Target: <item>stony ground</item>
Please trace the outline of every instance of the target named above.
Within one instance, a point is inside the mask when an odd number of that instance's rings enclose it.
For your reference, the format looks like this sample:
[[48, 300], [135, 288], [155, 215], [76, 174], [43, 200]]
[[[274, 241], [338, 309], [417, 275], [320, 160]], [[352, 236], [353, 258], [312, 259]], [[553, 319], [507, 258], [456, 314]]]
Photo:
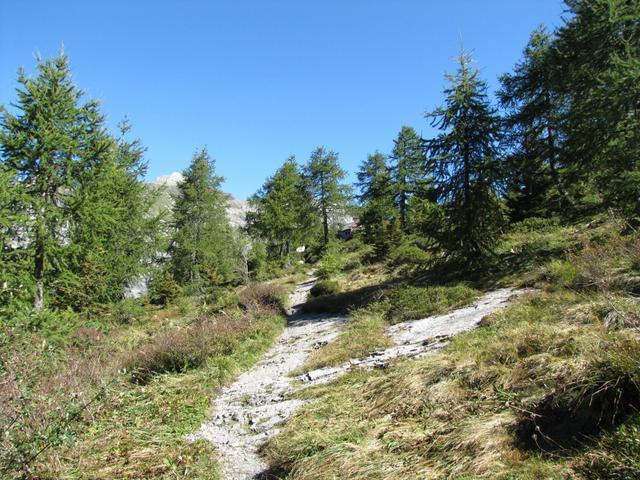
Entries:
[[277, 342], [254, 368], [244, 373], [230, 386], [222, 390], [213, 403], [213, 418], [201, 426], [199, 431], [190, 436], [191, 440], [202, 438], [211, 442], [219, 452], [223, 478], [230, 480], [249, 479], [255, 478], [268, 467], [258, 454], [258, 447], [278, 431], [279, 425], [305, 402], [289, 398], [296, 389], [332, 380], [354, 368], [373, 368], [386, 366], [388, 361], [399, 356], [410, 357], [422, 356], [442, 347], [450, 335], [475, 327], [483, 317], [505, 305], [512, 296], [520, 292], [509, 289], [501, 289], [488, 293], [471, 306], [459, 309], [448, 314], [404, 323], [390, 327], [388, 333], [396, 345], [383, 351], [377, 352], [364, 359], [354, 359], [340, 366], [311, 371], [297, 378], [290, 376], [290, 372], [303, 366], [310, 353], [334, 339], [339, 334], [341, 325], [347, 320], [346, 316], [326, 314], [298, 314], [298, 307], [304, 302], [315, 279], [311, 276], [308, 281], [300, 284], [291, 297], [293, 306], [289, 317], [288, 326]]

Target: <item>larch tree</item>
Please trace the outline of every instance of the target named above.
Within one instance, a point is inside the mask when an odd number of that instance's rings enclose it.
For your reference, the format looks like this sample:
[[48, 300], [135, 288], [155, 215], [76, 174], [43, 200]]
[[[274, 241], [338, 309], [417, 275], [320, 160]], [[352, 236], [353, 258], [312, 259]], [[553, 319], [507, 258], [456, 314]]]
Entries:
[[552, 50], [554, 54], [552, 61], [556, 73], [554, 77], [558, 89], [568, 97], [567, 120], [565, 146], [572, 173], [579, 173], [573, 181], [593, 179], [606, 203], [631, 217], [640, 216], [640, 2], [629, 0], [566, 0], [568, 14], [566, 23], [557, 30]]
[[310, 193], [293, 155], [269, 178], [250, 201], [254, 210], [247, 215], [249, 231], [255, 236], [264, 239], [267, 243], [270, 256], [280, 258], [288, 256], [293, 248], [306, 244], [315, 232], [317, 223]]
[[2, 161], [7, 171], [12, 172], [12, 181], [19, 183], [22, 193], [19, 207], [23, 214], [24, 223], [21, 227], [27, 240], [29, 254], [32, 260], [33, 282], [34, 286], [33, 305], [35, 309], [41, 309], [45, 306], [46, 286], [56, 281], [65, 268], [62, 262], [71, 216], [69, 205], [78, 189], [78, 172], [89, 157], [107, 155], [108, 148], [104, 132], [103, 119], [98, 110], [98, 102], [90, 101], [82, 104], [83, 92], [75, 86], [72, 80], [67, 57], [61, 53], [58, 57], [46, 60], [38, 60], [36, 77], [28, 78], [21, 69], [18, 76], [19, 88], [15, 115], [4, 109], [0, 123], [0, 143], [2, 147]]
[[361, 207], [360, 222], [364, 229], [364, 239], [368, 243], [376, 246], [377, 254], [382, 256], [388, 252], [387, 232], [390, 222], [394, 222], [397, 215], [391, 174], [387, 162], [387, 158], [384, 154], [377, 152], [368, 156], [366, 160], [362, 163], [358, 172], [356, 185], [359, 191], [358, 199]]
[[183, 173], [184, 178], [178, 185], [178, 191], [173, 209], [173, 226], [174, 232], [170, 248], [172, 272], [179, 284], [199, 288], [227, 283], [232, 280], [237, 271], [232, 232], [226, 213], [228, 197], [221, 189], [223, 178], [215, 174], [215, 165], [205, 148], [194, 154], [191, 164]]
[[442, 133], [427, 143], [429, 156], [432, 163], [439, 199], [446, 213], [445, 230], [438, 234], [440, 244], [446, 251], [472, 261], [490, 251], [497, 236], [502, 219], [502, 207], [495, 188], [501, 174], [501, 167], [498, 155], [498, 144], [500, 129], [499, 120], [487, 97], [487, 86], [479, 77], [478, 70], [472, 67], [470, 57], [461, 51], [457, 73], [445, 76], [450, 85], [444, 89], [445, 99], [443, 106], [426, 115]]
[[350, 197], [350, 187], [342, 182], [347, 173], [339, 166], [337, 153], [325, 150], [324, 147], [319, 147], [311, 153], [309, 161], [305, 167], [305, 174], [315, 207], [320, 216], [322, 225], [323, 241], [325, 245], [329, 242], [330, 223], [339, 215], [344, 212]]
[[143, 180], [147, 167], [144, 158], [144, 149], [138, 140], [127, 140], [125, 136], [130, 128], [127, 121], [120, 123], [121, 137], [117, 139], [109, 139], [109, 154], [94, 156], [79, 173], [79, 183], [72, 205], [72, 220], [69, 230], [70, 252], [68, 256], [69, 273], [65, 282], [60, 282], [59, 295], [63, 304], [81, 308], [94, 303], [107, 303], [122, 299], [127, 286], [141, 276], [149, 265], [158, 248], [160, 215], [150, 213], [155, 197]]
[[400, 225], [403, 231], [408, 232], [410, 222], [409, 207], [412, 196], [418, 194], [423, 187], [426, 159], [422, 140], [412, 127], [403, 126], [394, 142], [394, 147], [391, 156], [392, 163], [391, 168], [394, 194], [399, 213]]
[[551, 48], [553, 39], [543, 26], [533, 32], [524, 51], [523, 59], [516, 65], [513, 73], [503, 75], [500, 79], [502, 86], [498, 94], [502, 107], [506, 110], [505, 125], [508, 142], [507, 173], [509, 180], [507, 199], [514, 220], [520, 220], [529, 216], [544, 216], [550, 212], [559, 212], [573, 201], [564, 188], [562, 145], [563, 134], [563, 96], [556, 90], [553, 80], [553, 70], [550, 62]]

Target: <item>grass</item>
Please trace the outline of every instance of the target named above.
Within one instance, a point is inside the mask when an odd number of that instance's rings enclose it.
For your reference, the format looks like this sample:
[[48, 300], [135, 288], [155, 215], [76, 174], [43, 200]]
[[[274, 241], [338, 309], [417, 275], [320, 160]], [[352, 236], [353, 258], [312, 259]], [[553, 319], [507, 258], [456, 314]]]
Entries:
[[[640, 417], [640, 303], [635, 295], [639, 271], [637, 234], [622, 236], [614, 223], [598, 223], [567, 228], [546, 225], [538, 235], [526, 230], [513, 232], [510, 242], [518, 235], [524, 243], [540, 241], [542, 248], [527, 250], [521, 244], [512, 243], [515, 264], [522, 265], [521, 273], [498, 278], [495, 282], [535, 284], [541, 290], [524, 296], [507, 308], [486, 318], [479, 329], [457, 335], [443, 351], [418, 360], [397, 361], [384, 371], [353, 371], [333, 383], [304, 390], [298, 396], [311, 400], [263, 449], [277, 478], [302, 479], [402, 479], [406, 478], [569, 479], [639, 479]], [[366, 333], [351, 334], [342, 337], [343, 348], [319, 350], [310, 360], [318, 366], [341, 361], [347, 351], [357, 351]]]
[[[584, 449], [605, 432], [617, 435], [627, 417], [639, 407], [640, 383], [638, 332], [628, 329], [611, 333], [604, 328], [597, 314], [599, 307], [595, 299], [584, 299], [575, 294], [561, 292], [533, 294], [506, 310], [492, 316], [483, 328], [457, 336], [444, 352], [420, 360], [397, 362], [386, 372], [355, 372], [332, 384], [307, 391], [304, 396], [318, 400], [304, 408], [264, 450], [275, 470], [287, 473], [293, 479], [348, 478], [575, 478], [588, 457], [596, 455], [602, 462], [616, 464], [618, 469], [630, 468], [626, 459], [605, 445]], [[628, 445], [640, 440], [636, 429], [626, 435], [635, 435]]]
[[390, 346], [391, 342], [385, 331], [387, 324], [384, 315], [384, 311], [379, 304], [372, 307], [353, 312], [346, 326], [336, 340], [322, 347], [311, 354], [307, 360], [302, 370], [307, 371], [328, 366], [338, 365], [352, 358], [362, 358], [373, 352]]
[[403, 286], [397, 287], [389, 294], [389, 306], [387, 315], [391, 323], [396, 323], [404, 321], [423, 318], [437, 314], [472, 303], [480, 294], [480, 292], [463, 284], [452, 286], [439, 286], [425, 287]]
[[225, 314], [205, 315], [186, 299], [177, 307], [162, 308], [126, 305], [115, 309], [113, 318], [108, 315], [90, 321], [75, 319], [72, 327], [58, 328], [56, 317], [37, 319], [38, 326], [24, 329], [24, 325], [5, 325], [0, 336], [1, 385], [0, 392], [0, 420], [7, 433], [0, 440], [0, 466], [2, 478], [93, 478], [97, 479], [132, 478], [218, 478], [215, 454], [206, 442], [187, 443], [184, 436], [196, 431], [209, 412], [211, 397], [215, 390], [257, 361], [283, 328], [282, 306], [272, 301], [281, 296], [281, 290], [272, 287], [253, 286], [241, 293], [242, 307], [227, 305]]

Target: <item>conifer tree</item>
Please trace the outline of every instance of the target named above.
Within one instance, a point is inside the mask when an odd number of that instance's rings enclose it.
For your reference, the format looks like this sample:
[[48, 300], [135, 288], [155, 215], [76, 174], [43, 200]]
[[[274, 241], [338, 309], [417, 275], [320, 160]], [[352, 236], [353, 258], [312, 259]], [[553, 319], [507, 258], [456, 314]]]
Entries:
[[572, 202], [564, 188], [562, 174], [562, 144], [563, 98], [554, 87], [552, 67], [550, 61], [552, 38], [544, 27], [540, 27], [532, 33], [528, 44], [524, 51], [524, 58], [516, 66], [513, 73], [503, 75], [500, 79], [502, 87], [498, 94], [502, 105], [507, 111], [505, 125], [510, 146], [507, 162], [508, 166], [509, 185], [507, 199], [512, 212], [512, 218], [518, 220], [531, 216], [544, 216], [550, 211], [558, 212]]
[[350, 197], [350, 190], [348, 185], [341, 183], [346, 174], [338, 164], [338, 155], [334, 152], [328, 152], [321, 146], [312, 152], [309, 162], [305, 168], [305, 172], [316, 209], [320, 216], [322, 225], [323, 241], [325, 245], [329, 242], [329, 229], [331, 221], [344, 212]]
[[606, 202], [631, 216], [640, 214], [640, 113], [640, 2], [627, 0], [566, 0], [568, 11], [566, 24], [557, 30], [553, 48], [554, 55], [552, 61], [555, 71], [554, 79], [559, 90], [567, 96], [567, 121], [565, 147], [570, 162], [571, 172], [579, 174], [578, 179], [594, 179]]
[[394, 143], [394, 148], [391, 155], [392, 163], [392, 174], [395, 198], [398, 209], [401, 229], [406, 233], [409, 228], [409, 205], [412, 196], [420, 193], [426, 186], [427, 179], [424, 178], [426, 159], [423, 146], [423, 141], [413, 128], [404, 125]]
[[7, 170], [14, 173], [13, 181], [18, 182], [23, 191], [19, 207], [23, 214], [24, 223], [21, 227], [28, 241], [28, 250], [31, 257], [34, 283], [33, 305], [35, 309], [42, 309], [45, 304], [45, 285], [56, 280], [64, 269], [61, 262], [65, 245], [65, 236], [70, 220], [69, 206], [71, 198], [78, 188], [78, 170], [89, 156], [104, 154], [102, 150], [96, 151], [94, 146], [103, 143], [104, 134], [103, 119], [98, 110], [98, 104], [92, 101], [81, 103], [83, 93], [72, 82], [68, 59], [62, 52], [57, 58], [38, 61], [36, 78], [28, 78], [21, 69], [18, 76], [19, 88], [16, 116], [5, 110], [0, 121], [0, 143], [2, 147], [2, 158]]
[[471, 66], [471, 58], [461, 51], [457, 73], [446, 75], [449, 85], [444, 91], [445, 105], [426, 115], [442, 133], [428, 142], [428, 149], [433, 166], [439, 194], [439, 201], [443, 204], [447, 217], [444, 231], [438, 233], [440, 244], [449, 252], [459, 255], [468, 260], [473, 260], [490, 250], [496, 238], [502, 215], [501, 205], [494, 188], [500, 177], [500, 166], [498, 154], [499, 121], [488, 100], [486, 84], [478, 78], [478, 71]]
[[214, 161], [210, 158], [207, 151], [204, 147], [201, 151], [195, 153], [191, 165], [183, 172], [184, 178], [178, 185], [179, 192], [175, 199], [173, 211], [173, 223], [174, 233], [170, 249], [172, 272], [179, 284], [199, 289], [211, 285], [220, 285], [233, 280], [236, 269], [232, 233], [226, 214], [227, 195], [220, 188], [223, 181], [222, 177], [215, 175]]
[[150, 210], [155, 198], [142, 180], [147, 167], [143, 157], [144, 151], [138, 140], [128, 141], [125, 136], [131, 127], [126, 121], [120, 124], [121, 136], [118, 140], [109, 138], [109, 155], [95, 155], [79, 173], [79, 184], [71, 205], [73, 214], [68, 234], [70, 244], [68, 261], [69, 271], [60, 285], [60, 302], [80, 308], [96, 303], [107, 303], [121, 299], [127, 286], [143, 273], [151, 258], [158, 249], [160, 215], [152, 215]]
[[386, 155], [377, 152], [368, 156], [361, 166], [357, 174], [357, 186], [360, 192], [358, 199], [361, 205], [360, 222], [364, 229], [364, 238], [367, 243], [376, 245], [377, 255], [384, 255], [388, 249], [387, 229], [390, 222], [393, 222], [396, 216], [396, 212], [391, 174], [388, 167]]
[[281, 258], [289, 255], [292, 248], [306, 244], [311, 235], [315, 232], [315, 227], [317, 223], [311, 200], [311, 195], [295, 161], [295, 157], [291, 156], [285, 162], [251, 199], [254, 211], [249, 213], [247, 217], [250, 232], [255, 236], [267, 241], [271, 256]]

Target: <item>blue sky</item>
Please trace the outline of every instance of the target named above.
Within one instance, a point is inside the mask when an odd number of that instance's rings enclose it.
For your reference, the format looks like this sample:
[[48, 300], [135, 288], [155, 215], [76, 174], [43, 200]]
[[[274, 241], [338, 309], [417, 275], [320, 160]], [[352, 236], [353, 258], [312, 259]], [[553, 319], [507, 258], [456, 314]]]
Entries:
[[454, 70], [453, 59], [459, 50], [461, 38], [474, 57], [492, 91], [497, 87], [497, 76], [513, 68], [533, 28], [542, 23], [551, 28], [560, 24], [563, 7], [561, 0], [326, 0], [180, 1], [120, 0], [86, 1], [0, 0], [0, 105], [15, 101], [16, 71], [19, 65], [32, 73], [37, 52], [44, 56], [54, 55], [62, 44], [69, 55], [76, 83], [92, 98], [99, 99], [112, 127], [126, 115], [134, 126], [133, 132], [148, 149], [149, 178], [186, 168], [195, 149], [205, 145], [217, 162], [217, 171], [227, 178], [224, 189], [241, 198], [251, 195], [291, 153], [304, 163], [314, 147], [322, 145], [339, 153], [342, 166], [353, 176], [361, 161], [374, 150], [389, 152], [402, 125], [409, 125], [425, 135], [431, 131], [422, 114], [441, 103], [444, 72]]

